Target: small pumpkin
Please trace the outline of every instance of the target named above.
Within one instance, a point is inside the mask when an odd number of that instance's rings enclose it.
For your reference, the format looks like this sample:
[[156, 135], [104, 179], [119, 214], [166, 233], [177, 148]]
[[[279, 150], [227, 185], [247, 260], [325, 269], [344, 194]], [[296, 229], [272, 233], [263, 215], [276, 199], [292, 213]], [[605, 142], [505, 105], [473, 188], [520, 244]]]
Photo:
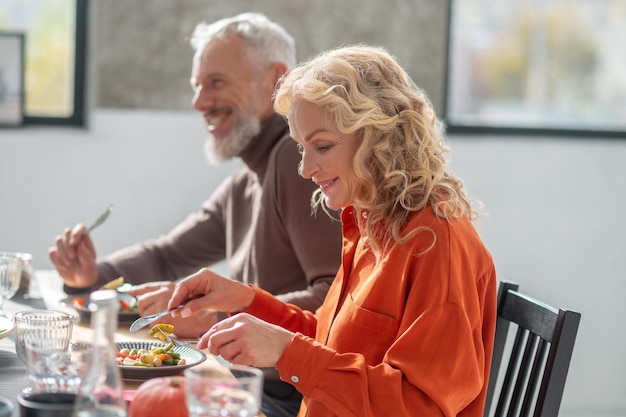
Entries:
[[129, 417], [189, 417], [185, 397], [185, 380], [183, 376], [172, 376], [170, 377], [159, 377], [150, 379], [142, 383], [137, 389], [129, 408]]

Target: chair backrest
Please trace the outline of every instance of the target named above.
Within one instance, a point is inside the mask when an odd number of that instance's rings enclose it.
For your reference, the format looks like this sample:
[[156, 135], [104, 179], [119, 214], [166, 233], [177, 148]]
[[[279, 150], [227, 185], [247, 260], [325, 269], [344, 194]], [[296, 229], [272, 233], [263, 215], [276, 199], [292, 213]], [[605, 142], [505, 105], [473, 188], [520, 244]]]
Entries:
[[[517, 283], [501, 282], [498, 291], [496, 333], [484, 417], [557, 417], [559, 410], [581, 315], [575, 311], [564, 309], [557, 309], [519, 292]], [[517, 331], [513, 342], [507, 344], [510, 324], [516, 325]], [[504, 357], [508, 361], [506, 371], [502, 377], [499, 373]], [[495, 412], [490, 414], [492, 405], [495, 405]]]

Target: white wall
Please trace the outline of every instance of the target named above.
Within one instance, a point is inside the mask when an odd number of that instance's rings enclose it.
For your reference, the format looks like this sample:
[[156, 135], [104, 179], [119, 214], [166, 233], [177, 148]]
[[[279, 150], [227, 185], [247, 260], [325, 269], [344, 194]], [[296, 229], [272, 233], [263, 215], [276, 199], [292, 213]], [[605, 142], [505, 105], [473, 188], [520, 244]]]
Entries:
[[[495, 259], [500, 278], [518, 281], [522, 290], [553, 304], [582, 311], [581, 325], [560, 416], [626, 416], [626, 349], [625, 314], [621, 308], [626, 287], [626, 258], [622, 253], [626, 247], [626, 221], [622, 212], [626, 204], [626, 192], [622, 182], [626, 177], [626, 141], [501, 137], [485, 139], [451, 136], [452, 168], [463, 178], [470, 194], [484, 202], [489, 215], [482, 220], [482, 234]], [[92, 114], [90, 129], [31, 128], [0, 131], [0, 250], [33, 252], [37, 267], [50, 268], [46, 250], [63, 227], [80, 222], [90, 222], [110, 203], [115, 203], [115, 210], [106, 224], [92, 234], [101, 254], [142, 239], [164, 233], [203, 201], [219, 181], [238, 164], [232, 164], [219, 168], [207, 166], [202, 155], [203, 132], [199, 117], [191, 112], [116, 111], [97, 109]]]
[[489, 214], [480, 224], [483, 236], [495, 259], [499, 279], [518, 281], [521, 290], [538, 297], [553, 305], [575, 309], [583, 313], [560, 416], [626, 416], [626, 331], [626, 314], [623, 309], [626, 286], [626, 220], [623, 213], [626, 202], [626, 187], [622, 184], [626, 176], [626, 141], [534, 138], [510, 138], [478, 139], [463, 137], [452, 137], [452, 166], [465, 183], [470, 193], [483, 201]]
[[194, 112], [178, 112], [98, 110], [92, 112], [89, 129], [35, 128], [0, 130], [0, 191], [2, 195], [0, 226], [0, 250], [33, 252], [35, 266], [45, 268], [51, 267], [47, 253], [57, 234], [78, 222], [91, 223], [110, 203], [114, 204], [114, 210], [105, 224], [93, 232], [98, 252], [103, 255], [124, 245], [165, 233], [191, 211], [196, 210], [212, 191], [241, 162], [209, 167], [202, 151], [204, 136], [201, 118]]

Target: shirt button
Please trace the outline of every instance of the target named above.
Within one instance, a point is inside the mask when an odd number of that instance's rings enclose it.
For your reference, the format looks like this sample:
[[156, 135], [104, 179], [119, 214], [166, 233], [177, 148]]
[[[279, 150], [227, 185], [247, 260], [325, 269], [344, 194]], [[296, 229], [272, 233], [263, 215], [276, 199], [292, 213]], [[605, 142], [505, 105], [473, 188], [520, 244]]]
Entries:
[[293, 376], [291, 376], [291, 381], [294, 383], [298, 383], [299, 381], [299, 377], [295, 375]]

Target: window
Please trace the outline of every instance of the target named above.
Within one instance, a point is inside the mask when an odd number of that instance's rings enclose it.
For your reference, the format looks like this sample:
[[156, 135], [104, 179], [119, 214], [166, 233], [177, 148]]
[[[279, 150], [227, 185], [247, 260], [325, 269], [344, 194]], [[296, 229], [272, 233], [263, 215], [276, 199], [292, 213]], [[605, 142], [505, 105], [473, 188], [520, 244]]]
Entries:
[[1, 0], [0, 5], [0, 32], [19, 32], [24, 34], [25, 47], [24, 78], [24, 124], [71, 125], [84, 125], [85, 81], [85, 71], [87, 0]]
[[626, 137], [626, 10], [626, 0], [530, 0], [526, 1], [496, 0], [451, 0], [445, 112], [446, 123], [450, 131], [465, 132], [529, 132], [583, 135], [598, 134], [608, 136]]

